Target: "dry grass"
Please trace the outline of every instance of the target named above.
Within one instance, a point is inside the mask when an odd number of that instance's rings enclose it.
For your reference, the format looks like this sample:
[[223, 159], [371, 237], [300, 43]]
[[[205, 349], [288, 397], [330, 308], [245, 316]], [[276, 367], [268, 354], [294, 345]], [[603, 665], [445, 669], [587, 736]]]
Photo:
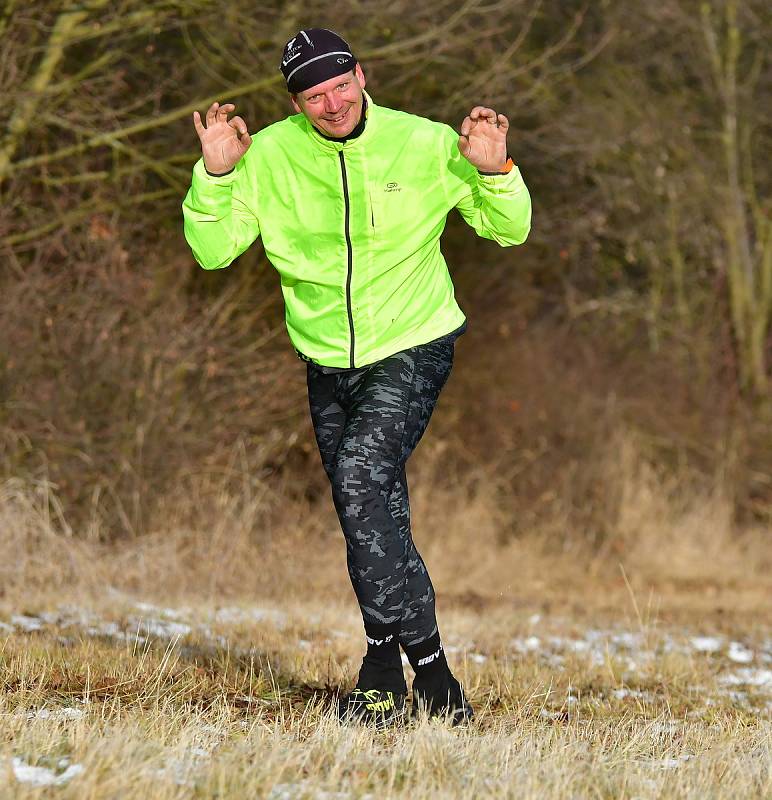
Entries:
[[[3, 646], [0, 734], [7, 763], [6, 788], [17, 796], [36, 796], [29, 784], [14, 784], [10, 764], [47, 767], [55, 774], [77, 764], [83, 771], [60, 789], [61, 796], [102, 798], [119, 796], [298, 797], [765, 797], [769, 791], [770, 728], [763, 715], [770, 698], [757, 688], [731, 694], [720, 673], [739, 671], [725, 656], [696, 656], [686, 648], [668, 649], [664, 633], [645, 627], [638, 656], [649, 652], [652, 659], [636, 671], [613, 643], [626, 638], [611, 633], [599, 649], [566, 653], [561, 662], [527, 644], [536, 621], [494, 614], [481, 631], [479, 650], [495, 642], [488, 656], [464, 649], [451, 655], [478, 711], [478, 721], [463, 731], [435, 721], [384, 733], [337, 726], [333, 711], [334, 689], [350, 678], [359, 648], [356, 617], [335, 605], [294, 605], [270, 618], [264, 609], [160, 609], [113, 602], [106, 602], [101, 621], [70, 608], [37, 620], [15, 620], [17, 626], [40, 627], [37, 631], [11, 634]], [[480, 629], [477, 615], [457, 611], [445, 615], [449, 641], [464, 641], [455, 632]], [[549, 625], [553, 631], [571, 628], [557, 619]], [[513, 648], [519, 641], [527, 649], [518, 655]]]
[[[477, 722], [462, 731], [434, 721], [384, 733], [338, 726], [333, 714], [335, 693], [353, 684], [363, 650], [361, 625], [345, 567], [342, 537], [327, 497], [313, 501], [287, 495], [279, 515], [269, 489], [232, 496], [203, 483], [185, 499], [170, 497], [162, 508], [167, 521], [146, 537], [110, 546], [72, 536], [48, 488], [6, 482], [0, 496], [1, 619], [0, 796], [36, 796], [42, 791], [65, 797], [233, 797], [308, 798], [539, 797], [764, 797], [770, 795], [770, 728], [772, 649], [769, 621], [769, 555], [763, 531], [734, 532], [722, 492], [685, 497], [642, 457], [634, 436], [621, 436], [609, 471], [609, 509], [616, 533], [599, 548], [554, 549], [560, 514], [544, 519], [544, 529], [508, 538], [495, 475], [474, 474], [462, 494], [443, 484], [444, 447], [427, 442], [410, 462], [414, 532], [437, 585], [440, 623], [451, 661], [478, 712]], [[26, 779], [58, 780], [58, 788], [38, 789]]]

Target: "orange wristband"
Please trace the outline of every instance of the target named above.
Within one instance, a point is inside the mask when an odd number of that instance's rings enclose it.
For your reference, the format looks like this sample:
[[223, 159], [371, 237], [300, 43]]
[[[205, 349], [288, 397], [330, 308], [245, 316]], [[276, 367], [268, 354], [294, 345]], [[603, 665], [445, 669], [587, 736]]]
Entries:
[[515, 165], [511, 157], [508, 157], [506, 163], [504, 167], [501, 171], [495, 172], [481, 172], [479, 169], [478, 172], [482, 175], [496, 175], [507, 174], [512, 171]]

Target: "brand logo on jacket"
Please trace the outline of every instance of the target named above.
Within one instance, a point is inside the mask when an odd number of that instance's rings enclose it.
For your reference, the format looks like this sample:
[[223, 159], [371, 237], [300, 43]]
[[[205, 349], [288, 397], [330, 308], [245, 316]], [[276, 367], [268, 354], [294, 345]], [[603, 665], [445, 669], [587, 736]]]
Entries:
[[388, 182], [385, 188], [385, 192], [397, 192], [401, 191], [401, 188], [397, 182]]

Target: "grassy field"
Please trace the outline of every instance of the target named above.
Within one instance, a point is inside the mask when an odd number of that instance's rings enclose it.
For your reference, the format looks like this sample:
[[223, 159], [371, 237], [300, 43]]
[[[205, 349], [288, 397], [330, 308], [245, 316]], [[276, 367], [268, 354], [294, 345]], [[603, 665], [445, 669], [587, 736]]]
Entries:
[[770, 795], [770, 731], [772, 643], [757, 624], [726, 629], [714, 620], [694, 620], [694, 625], [631, 624], [624, 611], [594, 621], [495, 605], [445, 611], [444, 624], [449, 657], [477, 710], [477, 722], [462, 730], [433, 719], [386, 732], [339, 726], [334, 716], [334, 693], [352, 682], [362, 649], [357, 617], [348, 606], [329, 602], [248, 605], [160, 607], [111, 594], [97, 609], [63, 603], [46, 612], [7, 615], [2, 624], [0, 736], [4, 764], [0, 795], [31, 798], [42, 791], [64, 797], [260, 797], [275, 798], [434, 797], [764, 797]]
[[[191, 495], [189, 507], [148, 536], [110, 545], [69, 533], [48, 487], [6, 482], [0, 492], [0, 797], [143, 798], [497, 798], [762, 798], [771, 796], [772, 640], [768, 530], [734, 533], [721, 493], [675, 504], [666, 488], [639, 469], [620, 474], [618, 536], [600, 547], [555, 548], [555, 518], [527, 536], [504, 538], [491, 483], [482, 480], [462, 493], [441, 487], [442, 449], [428, 444], [415, 464], [411, 495], [415, 536], [437, 587], [439, 620], [450, 662], [478, 713], [474, 724], [460, 729], [436, 719], [382, 732], [336, 723], [335, 696], [353, 686], [364, 649], [362, 624], [346, 572], [344, 543], [330, 503], [297, 498], [276, 511], [268, 492], [245, 491], [241, 496]], [[197, 528], [183, 523], [193, 512], [202, 520]]]

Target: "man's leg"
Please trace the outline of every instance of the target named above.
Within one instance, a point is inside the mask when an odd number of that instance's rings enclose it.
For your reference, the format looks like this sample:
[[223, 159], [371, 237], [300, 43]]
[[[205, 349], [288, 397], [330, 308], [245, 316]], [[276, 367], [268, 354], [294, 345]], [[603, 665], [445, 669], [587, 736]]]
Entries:
[[[393, 485], [388, 504], [389, 512], [399, 528], [399, 535], [405, 548], [405, 572], [404, 603], [399, 636], [400, 641], [410, 644], [422, 642], [438, 632], [434, 613], [434, 591], [425, 565], [413, 542], [410, 526], [410, 511], [405, 464]], [[331, 482], [333, 478], [333, 468], [347, 418], [346, 412], [337, 400], [336, 375], [325, 375], [313, 370], [309, 366], [307, 378], [311, 416], [323, 466]], [[377, 635], [368, 635], [368, 649], [370, 660], [378, 660], [376, 652], [379, 646], [371, 643], [378, 640]], [[394, 648], [392, 669], [402, 669], [398, 648]]]
[[[335, 472], [338, 453], [347, 423], [352, 411], [356, 387], [361, 386], [364, 370], [344, 375], [325, 375], [309, 366], [307, 376], [311, 415], [323, 465], [331, 483], [333, 498], [345, 534], [347, 528], [336, 501]], [[399, 648], [399, 619], [384, 622], [366, 617], [363, 609], [363, 619], [367, 643], [367, 649], [356, 685], [365, 688], [379, 687], [404, 694], [406, 689]], [[351, 554], [351, 547], [346, 539], [349, 572], [358, 600], [359, 596]], [[398, 560], [392, 556], [396, 568], [400, 568]], [[392, 518], [389, 525], [393, 528], [396, 524]]]
[[434, 591], [425, 566], [411, 536], [405, 463], [426, 429], [437, 399], [452, 367], [453, 345], [450, 341], [417, 346], [355, 373], [325, 376], [309, 368], [309, 391], [312, 415], [323, 462], [332, 484], [333, 497], [346, 539], [349, 574], [363, 614], [366, 629], [378, 630], [368, 640], [398, 631], [401, 643], [423, 657], [421, 645], [435, 648], [439, 638], [434, 611]]
[[347, 418], [334, 463], [332, 482], [333, 497], [346, 540], [349, 574], [366, 623], [400, 626], [402, 616], [406, 561], [404, 544], [388, 503], [401, 467], [400, 458], [403, 435], [414, 371], [414, 360], [406, 353], [398, 353], [373, 365], [362, 374], [343, 378], [340, 388], [342, 405], [347, 411]]
[[[449, 671], [442, 646], [435, 611], [435, 592], [425, 565], [416, 548], [408, 527], [406, 542], [406, 548], [409, 560], [413, 562], [411, 586], [406, 593], [400, 642], [415, 672], [419, 685], [427, 680], [436, 681], [444, 678]], [[454, 354], [454, 342], [440, 340], [412, 348], [409, 352], [414, 353], [416, 361], [415, 377], [408, 407], [400, 460], [405, 463], [417, 445], [426, 429], [441, 392], [451, 372]], [[409, 515], [406, 478], [404, 484], [405, 491], [403, 501]]]
[[389, 501], [389, 509], [399, 527], [400, 535], [405, 547], [406, 569], [406, 578], [403, 610], [401, 622], [400, 641], [403, 645], [417, 644], [435, 635], [438, 631], [435, 613], [435, 596], [434, 589], [425, 564], [415, 545], [412, 535], [411, 528], [409, 496], [405, 464], [395, 482]]
[[328, 477], [332, 482], [334, 461], [346, 421], [346, 412], [338, 401], [336, 389], [336, 374], [326, 375], [313, 369], [310, 365], [307, 365], [307, 384], [310, 412], [315, 435], [323, 466]]
[[[432, 714], [450, 714], [453, 724], [473, 719], [474, 713], [465, 696], [461, 685], [452, 673], [447, 663], [435, 617], [435, 594], [425, 566], [410, 536], [407, 542], [407, 551], [415, 564], [410, 583], [412, 589], [406, 589], [403, 614], [403, 625], [400, 638], [401, 644], [415, 672], [413, 684], [413, 713], [422, 707]], [[403, 466], [424, 433], [441, 391], [450, 374], [454, 353], [453, 341], [440, 340], [413, 348], [416, 360], [415, 377], [406, 420], [401, 458]], [[404, 508], [403, 514], [409, 521], [409, 506], [407, 496], [407, 482], [403, 470], [404, 495], [400, 498]]]
[[[440, 341], [417, 346], [384, 360], [357, 385], [352, 385], [352, 410], [338, 455], [338, 466], [356, 472], [358, 465], [367, 464], [371, 472], [369, 480], [372, 495], [370, 508], [364, 509], [375, 533], [369, 535], [360, 529], [349, 541], [361, 540], [377, 547], [378, 531], [382, 532], [392, 548], [395, 527], [403, 548], [400, 558], [385, 552], [378, 561], [366, 564], [367, 573], [357, 573], [356, 557], [352, 558], [352, 582], [366, 616], [368, 590], [356, 584], [376, 579], [381, 582], [381, 591], [368, 593], [376, 600], [370, 610], [381, 615], [379, 622], [392, 623], [400, 610], [400, 641], [403, 647], [412, 649], [416, 661], [432, 654], [422, 652], [428, 647], [436, 653], [439, 636], [435, 614], [435, 593], [425, 565], [415, 546], [410, 530], [410, 513], [405, 464], [425, 432], [441, 391], [449, 376], [452, 367], [454, 346], [452, 342]], [[338, 482], [343, 486], [347, 480], [351, 488], [342, 491], [350, 499], [363, 489], [367, 492], [368, 476], [344, 474]], [[341, 514], [352, 522], [363, 509], [344, 503]], [[349, 460], [344, 463], [339, 460], [351, 435], [355, 444]], [[366, 437], [361, 446], [356, 444], [357, 431]], [[386, 509], [381, 506], [384, 494], [388, 498]], [[387, 608], [392, 615], [387, 619], [382, 615]], [[445, 662], [443, 653], [437, 667]], [[384, 606], [387, 598], [394, 601]]]

